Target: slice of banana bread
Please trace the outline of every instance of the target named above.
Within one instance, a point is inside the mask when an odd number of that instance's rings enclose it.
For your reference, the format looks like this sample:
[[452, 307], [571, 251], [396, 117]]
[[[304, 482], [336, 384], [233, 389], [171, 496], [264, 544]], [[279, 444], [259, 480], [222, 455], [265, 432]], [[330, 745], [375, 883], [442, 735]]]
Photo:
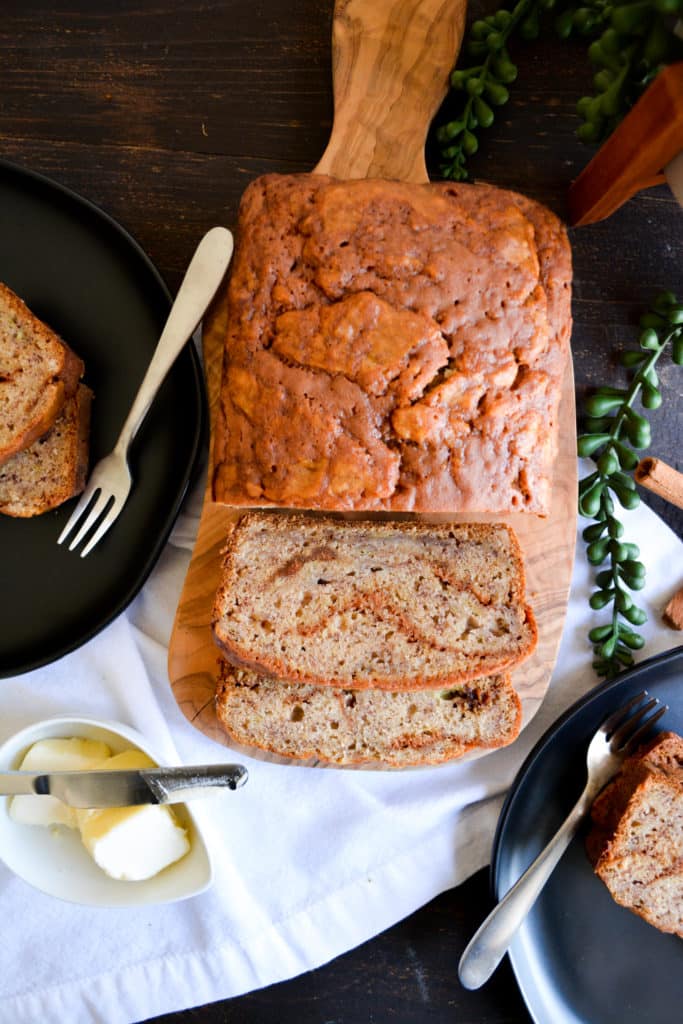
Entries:
[[47, 432], [54, 423], [68, 398], [74, 395], [84, 368], [82, 362], [58, 335], [36, 317], [19, 297], [5, 285], [0, 282], [0, 465]]
[[221, 661], [216, 700], [216, 715], [229, 736], [242, 745], [258, 748], [284, 757], [336, 765], [396, 768], [439, 764], [461, 757], [472, 750], [501, 747], [510, 743], [518, 736], [521, 724], [521, 704], [507, 674], [487, 677], [447, 690], [425, 690], [409, 693], [373, 689], [357, 690], [286, 683], [264, 677]]
[[656, 928], [683, 936], [683, 739], [671, 732], [661, 734], [656, 740], [625, 761], [619, 774], [599, 795], [591, 811], [593, 826], [587, 840], [587, 849], [597, 874], [606, 885], [615, 901], [642, 917]]
[[593, 824], [613, 834], [616, 829], [627, 804], [636, 787], [650, 772], [659, 771], [671, 776], [674, 780], [683, 785], [683, 739], [673, 732], [667, 731], [659, 734], [649, 742], [643, 745], [630, 757], [625, 760], [619, 772], [609, 784], [603, 789], [594, 802], [591, 809], [591, 819]]
[[26, 449], [17, 453], [0, 467], [0, 513], [15, 517], [29, 517], [41, 514], [59, 505], [81, 491], [84, 487], [87, 473], [90, 413], [92, 393], [86, 385], [79, 385], [76, 395], [67, 400], [63, 410], [50, 430]]
[[222, 574], [213, 609], [213, 631], [218, 645], [233, 664], [290, 681], [354, 689], [415, 690], [442, 687], [499, 672], [525, 658], [537, 643], [534, 616], [524, 601], [524, 567], [519, 545], [511, 529], [503, 525], [467, 524], [430, 525], [402, 522], [347, 521], [321, 517], [252, 513], [242, 516], [227, 542]]

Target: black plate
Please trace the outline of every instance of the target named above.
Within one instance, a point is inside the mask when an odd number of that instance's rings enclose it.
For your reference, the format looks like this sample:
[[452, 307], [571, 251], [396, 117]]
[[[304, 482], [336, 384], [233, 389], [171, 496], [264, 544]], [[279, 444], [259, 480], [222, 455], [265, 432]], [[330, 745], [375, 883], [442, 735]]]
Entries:
[[[203, 438], [204, 394], [201, 370], [193, 345], [188, 345], [172, 368], [130, 452], [134, 488], [121, 515], [102, 542], [84, 559], [55, 543], [74, 506], [75, 500], [43, 516], [25, 520], [0, 516], [0, 676], [14, 675], [52, 661], [91, 638], [126, 607], [141, 587], [157, 559], [178, 512]], [[47, 179], [0, 161], [0, 278], [73, 347], [85, 362], [85, 381], [95, 393], [92, 411], [91, 464], [111, 450], [152, 355], [170, 307], [170, 296], [161, 276], [136, 242], [110, 217], [84, 199]]]
[[[583, 833], [573, 841], [519, 932], [510, 951], [513, 968], [532, 1017], [539, 1024], [669, 1024], [680, 1017], [683, 1000], [683, 940], [660, 932], [614, 902], [602, 882], [594, 875], [585, 853]], [[683, 647], [644, 662], [585, 697], [566, 712], [541, 739], [519, 771], [501, 813], [492, 857], [492, 879], [496, 899], [500, 899], [557, 830], [585, 784], [585, 754], [590, 737], [606, 716], [644, 688], [670, 706], [659, 727], [683, 733]]]

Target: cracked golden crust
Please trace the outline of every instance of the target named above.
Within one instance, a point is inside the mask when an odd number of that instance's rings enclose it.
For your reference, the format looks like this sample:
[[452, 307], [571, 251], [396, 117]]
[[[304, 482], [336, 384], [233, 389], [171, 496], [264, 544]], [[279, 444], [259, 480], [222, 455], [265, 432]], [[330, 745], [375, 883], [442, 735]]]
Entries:
[[19, 297], [5, 285], [0, 282], [0, 465], [44, 435], [55, 422], [67, 401], [74, 396], [84, 369], [83, 363], [60, 337], [33, 314]]
[[525, 585], [523, 561], [517, 538], [510, 528], [501, 524], [445, 524], [434, 526], [419, 523], [350, 521], [298, 515], [272, 516], [249, 513], [241, 517], [228, 539], [212, 615], [213, 638], [225, 656], [238, 667], [295, 682], [356, 689], [419, 690], [449, 686], [508, 669], [525, 659], [537, 645], [537, 629], [533, 613], [524, 601]]
[[549, 211], [524, 197], [489, 186], [416, 185], [379, 181], [337, 182], [319, 175], [272, 176], [257, 179], [246, 191], [239, 214], [239, 241], [229, 289], [229, 324], [214, 450], [214, 492], [216, 500], [234, 505], [315, 508], [470, 512], [548, 511], [551, 465], [557, 449], [557, 415], [570, 327], [571, 256], [563, 226]]

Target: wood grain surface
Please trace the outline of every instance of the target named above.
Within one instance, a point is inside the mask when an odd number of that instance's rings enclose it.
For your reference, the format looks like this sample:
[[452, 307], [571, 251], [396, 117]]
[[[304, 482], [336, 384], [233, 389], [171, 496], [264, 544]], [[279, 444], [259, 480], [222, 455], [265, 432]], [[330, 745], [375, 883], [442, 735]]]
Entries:
[[[337, 0], [333, 30], [333, 64], [335, 112], [330, 142], [316, 169], [351, 178], [371, 176], [427, 182], [423, 143], [433, 114], [443, 96], [448, 73], [458, 49], [464, 18], [463, 0], [375, 0], [371, 6], [360, 0]], [[555, 464], [551, 508], [547, 518], [521, 513], [477, 517], [480, 521], [509, 523], [518, 535], [525, 561], [528, 599], [537, 619], [539, 639], [533, 655], [511, 674], [521, 698], [524, 728], [536, 713], [548, 688], [564, 622], [575, 548], [577, 475], [573, 370], [569, 359], [566, 369], [559, 418], [560, 450]], [[240, 513], [212, 501], [213, 447], [211, 443], [208, 477], [198, 535], [176, 614], [169, 647], [168, 672], [174, 695], [187, 720], [211, 739], [241, 751], [219, 726], [213, 703], [218, 674], [218, 658], [211, 631], [212, 604], [220, 576], [221, 548]], [[227, 296], [225, 288], [204, 323], [203, 347], [212, 437], [217, 413], [224, 346], [227, 330]], [[471, 521], [473, 516], [420, 516], [421, 521]], [[252, 757], [285, 764], [286, 760], [254, 748], [247, 751]], [[437, 48], [427, 46], [437, 24], [442, 25]], [[382, 112], [394, 106], [398, 116], [387, 121]], [[489, 750], [468, 753], [464, 759], [485, 756]], [[414, 73], [415, 66], [425, 69], [420, 75]]]
[[[255, 176], [272, 171], [309, 171], [329, 140], [333, 105], [330, 73], [332, 0], [158, 0], [153, 5], [140, 0], [4, 0], [0, 42], [0, 153], [22, 166], [49, 175], [103, 207], [135, 235], [175, 292], [200, 236], [216, 222], [234, 226], [240, 195]], [[487, 872], [483, 870], [380, 935], [313, 972], [239, 997], [156, 1018], [162, 1024], [532, 1024], [507, 960], [482, 990], [467, 992], [457, 982], [456, 965], [465, 945], [492, 904]], [[681, 251], [683, 213], [665, 186], [639, 193], [606, 221], [570, 232], [574, 261], [572, 353], [579, 405], [590, 387], [626, 380], [616, 354], [635, 342], [639, 313], [661, 287], [683, 290]], [[537, 43], [516, 42], [511, 53], [520, 70], [507, 106], [499, 109], [493, 126], [481, 134], [479, 151], [469, 164], [474, 177], [523, 191], [567, 218], [567, 190], [596, 150], [577, 139], [576, 101], [590, 89], [593, 72], [582, 40], [563, 44], [548, 30]], [[666, 400], [650, 416], [653, 432], [652, 454], [681, 469], [681, 370], [664, 359], [658, 368]], [[433, 130], [454, 114], [455, 102], [449, 95], [434, 120], [426, 148], [432, 178], [441, 176]], [[683, 537], [683, 512], [645, 491], [640, 495]], [[496, 9], [498, 0], [470, 0], [467, 17], [470, 22]], [[38, 698], [50, 700], [49, 689], [43, 685]]]
[[423, 183], [429, 181], [425, 158], [425, 143], [431, 121], [447, 91], [449, 74], [457, 58], [464, 27], [466, 0], [371, 0], [337, 0], [333, 24], [332, 57], [334, 104], [333, 130], [327, 148], [314, 171], [343, 179], [376, 177]]
[[[527, 578], [527, 595], [537, 618], [539, 637], [537, 648], [528, 660], [512, 672], [512, 680], [522, 699], [523, 727], [533, 718], [547, 690], [562, 632], [573, 561], [576, 521], [576, 463], [574, 388], [572, 367], [567, 363], [560, 414], [560, 449], [556, 463], [551, 512], [546, 519], [521, 513], [505, 516], [481, 516], [480, 520], [508, 522], [515, 529], [524, 553]], [[218, 654], [211, 632], [212, 604], [220, 576], [221, 552], [230, 529], [242, 512], [213, 502], [211, 493], [212, 453], [210, 448], [209, 469], [197, 539], [176, 614], [169, 647], [168, 669], [173, 693], [182, 712], [195, 727], [218, 743], [241, 750], [221, 729], [215, 713], [214, 700], [218, 670]], [[215, 302], [203, 330], [203, 350], [211, 423], [215, 418], [219, 394], [224, 343], [227, 327], [227, 307], [225, 289]], [[467, 521], [467, 516], [420, 516], [423, 521]], [[278, 763], [287, 762], [257, 749], [248, 749], [250, 756]], [[468, 755], [469, 759], [488, 753], [484, 751]]]

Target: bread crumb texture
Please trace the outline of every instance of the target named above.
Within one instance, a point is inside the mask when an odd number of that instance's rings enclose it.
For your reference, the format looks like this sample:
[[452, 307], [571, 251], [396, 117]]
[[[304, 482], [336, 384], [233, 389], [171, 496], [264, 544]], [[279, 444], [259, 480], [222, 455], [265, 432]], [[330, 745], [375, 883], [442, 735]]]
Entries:
[[221, 661], [216, 698], [216, 715], [230, 737], [240, 744], [288, 758], [336, 765], [401, 768], [442, 763], [461, 757], [470, 751], [505, 746], [517, 737], [521, 723], [521, 703], [507, 675], [487, 677], [447, 690], [424, 690], [415, 693], [343, 689], [287, 683], [264, 677]]
[[632, 911], [660, 930], [683, 937], [683, 739], [673, 732], [661, 734], [650, 744], [625, 761], [620, 772], [596, 799], [591, 812], [592, 827], [587, 839], [587, 850], [596, 872], [605, 884], [616, 902]]
[[536, 628], [531, 611], [524, 602], [524, 566], [515, 534], [507, 526], [475, 524], [430, 526], [412, 523], [352, 521], [309, 516], [280, 516], [254, 513], [243, 515], [229, 538], [213, 612], [214, 637], [231, 662], [284, 680], [357, 689], [416, 690], [445, 686], [501, 671], [523, 660], [536, 644]]
[[4, 284], [0, 284], [0, 466], [16, 453], [26, 448], [52, 427], [67, 401], [75, 395], [84, 368], [82, 362], [62, 340], [30, 311], [21, 299]]
[[558, 408], [570, 331], [571, 254], [561, 222], [545, 208], [517, 194], [487, 186], [444, 184], [420, 185], [368, 180], [341, 183], [318, 175], [270, 176], [258, 178], [246, 191], [240, 209], [237, 249], [229, 289], [229, 322], [214, 450], [214, 493], [217, 501], [239, 506], [278, 506], [335, 510], [358, 509], [471, 512], [548, 511], [552, 466], [557, 449]]
[[45, 513], [82, 491], [85, 486], [88, 462], [90, 411], [92, 396], [90, 389], [80, 384], [75, 396], [68, 399], [61, 413], [47, 433], [0, 465], [0, 513], [15, 517], [29, 517]]

